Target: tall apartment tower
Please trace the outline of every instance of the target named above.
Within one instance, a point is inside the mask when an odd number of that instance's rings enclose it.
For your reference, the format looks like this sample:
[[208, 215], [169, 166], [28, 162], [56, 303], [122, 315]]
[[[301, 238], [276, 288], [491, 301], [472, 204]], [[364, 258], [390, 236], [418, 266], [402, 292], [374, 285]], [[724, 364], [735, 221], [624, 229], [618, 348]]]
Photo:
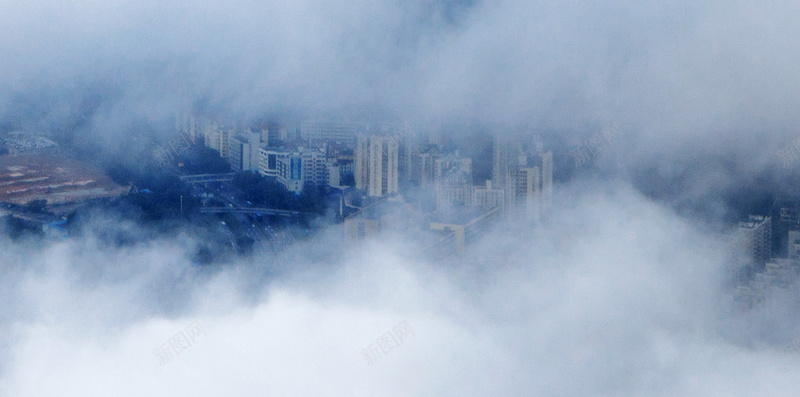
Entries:
[[254, 171], [258, 170], [259, 164], [259, 153], [261, 138], [261, 133], [253, 131], [248, 129], [232, 137], [229, 146], [229, 162], [233, 171]]
[[398, 193], [398, 171], [399, 149], [397, 140], [392, 135], [373, 135], [359, 134], [356, 141], [354, 176], [357, 189], [366, 191], [369, 197], [380, 197]]
[[800, 259], [800, 231], [793, 230], [788, 232], [788, 258], [796, 260]]
[[750, 215], [748, 221], [739, 223], [739, 248], [744, 260], [746, 260], [759, 267], [764, 267], [765, 263], [771, 259], [772, 235], [772, 226], [771, 217]]
[[412, 181], [413, 165], [416, 156], [419, 152], [418, 142], [416, 134], [407, 121], [405, 121], [393, 129], [392, 133], [397, 139], [399, 150], [398, 175], [398, 180], [400, 188], [405, 188], [409, 186]]
[[411, 159], [410, 165], [409, 184], [425, 189], [432, 187], [435, 182], [436, 174], [436, 162], [440, 157], [437, 146], [429, 145], [416, 152]]
[[230, 154], [229, 151], [229, 146], [231, 134], [231, 129], [212, 122], [203, 123], [202, 132], [204, 137], [205, 145], [206, 146], [219, 152], [221, 157], [228, 158]]
[[510, 170], [516, 167], [517, 161], [514, 156], [514, 152], [521, 152], [521, 147], [505, 139], [496, 136], [493, 145], [492, 185], [496, 188], [504, 188], [506, 185]]
[[538, 221], [549, 212], [552, 206], [553, 186], [553, 161], [552, 152], [542, 152], [540, 144], [526, 143], [523, 139], [503, 138], [497, 137], [494, 142], [493, 154], [492, 185], [496, 188], [504, 189], [505, 208], [509, 210], [518, 209], [524, 211], [525, 218]]
[[553, 158], [552, 151], [547, 151], [542, 154], [542, 171], [541, 176], [542, 198], [543, 209], [549, 213], [552, 208], [553, 196]]
[[521, 197], [524, 197], [525, 207], [525, 214], [527, 218], [538, 221], [541, 219], [541, 215], [543, 200], [541, 185], [540, 170], [537, 166], [530, 168], [523, 168], [524, 182], [523, 184], [521, 180], [519, 184], [524, 185], [524, 192]]

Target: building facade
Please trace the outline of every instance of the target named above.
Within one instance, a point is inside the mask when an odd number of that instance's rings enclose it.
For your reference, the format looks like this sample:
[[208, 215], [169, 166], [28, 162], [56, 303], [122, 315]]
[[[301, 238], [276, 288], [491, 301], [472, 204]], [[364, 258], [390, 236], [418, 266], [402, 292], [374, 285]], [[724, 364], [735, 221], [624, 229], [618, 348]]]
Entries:
[[358, 134], [366, 131], [368, 127], [366, 123], [335, 121], [328, 121], [306, 120], [301, 123], [300, 134], [301, 138], [312, 143], [319, 142], [336, 142], [345, 144], [351, 147], [355, 144]]
[[772, 226], [771, 217], [767, 216], [762, 216], [750, 215], [748, 221], [739, 223], [738, 232], [738, 242], [741, 258], [759, 268], [763, 268], [767, 261], [771, 260], [772, 232]]
[[229, 145], [230, 153], [229, 160], [232, 171], [236, 172], [241, 171], [257, 171], [259, 168], [260, 144], [261, 140], [261, 133], [247, 130], [232, 137]]
[[493, 169], [492, 186], [504, 189], [505, 208], [509, 211], [517, 210], [522, 211], [527, 219], [538, 221], [551, 211], [553, 192], [553, 162], [552, 151], [543, 152], [541, 142], [527, 142], [523, 139], [497, 138], [494, 143], [493, 154]]
[[329, 174], [324, 148], [309, 148], [299, 147], [294, 149], [282, 148], [262, 148], [258, 151], [260, 152], [258, 170], [261, 175], [273, 177], [290, 191], [299, 194], [307, 183], [315, 185], [327, 185]]
[[391, 135], [372, 135], [360, 134], [357, 139], [355, 154], [354, 174], [356, 189], [363, 190], [371, 197], [382, 197], [398, 193], [398, 166], [399, 148], [396, 139]]

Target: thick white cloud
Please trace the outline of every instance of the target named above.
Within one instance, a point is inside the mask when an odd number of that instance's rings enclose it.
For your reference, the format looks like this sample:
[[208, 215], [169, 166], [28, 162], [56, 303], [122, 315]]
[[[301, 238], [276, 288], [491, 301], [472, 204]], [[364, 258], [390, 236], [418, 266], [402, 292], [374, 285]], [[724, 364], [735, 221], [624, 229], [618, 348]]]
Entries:
[[[343, 254], [331, 255], [335, 230], [277, 257], [258, 256], [251, 262], [209, 271], [192, 267], [186, 257], [192, 244], [183, 239], [101, 251], [90, 237], [48, 245], [38, 252], [7, 242], [4, 284], [7, 320], [3, 326], [2, 394], [18, 396], [51, 395], [352, 395], [784, 395], [799, 391], [789, 375], [800, 367], [800, 356], [779, 353], [790, 336], [787, 331], [771, 340], [759, 339], [768, 328], [792, 329], [796, 320], [753, 314], [756, 326], [747, 331], [728, 310], [719, 288], [725, 264], [725, 244], [621, 184], [589, 189], [576, 198], [560, 197], [552, 225], [539, 229], [505, 223], [458, 259], [436, 264], [416, 255], [413, 242], [384, 240], [351, 247]], [[154, 350], [195, 321], [206, 330], [189, 347], [160, 367]], [[404, 320], [415, 332], [370, 366], [361, 351]], [[279, 260], [277, 276], [262, 276]]]
[[[797, 298], [792, 294], [776, 296], [749, 314], [728, 316], [719, 285], [725, 246], [705, 229], [655, 204], [621, 183], [585, 188], [582, 181], [560, 199], [552, 226], [540, 230], [506, 223], [455, 263], [434, 263], [414, 255], [414, 242], [376, 241], [340, 252], [334, 231], [276, 257], [263, 257], [213, 270], [193, 268], [187, 258], [194, 244], [187, 236], [120, 249], [108, 248], [89, 236], [36, 247], [3, 242], [0, 336], [0, 395], [81, 395], [797, 395], [798, 356], [778, 353], [794, 335]], [[798, 6], [785, 0], [756, 5], [739, 2], [647, 4], [620, 1], [602, 4], [501, 1], [459, 6], [455, 2], [281, 1], [266, 2], [76, 1], [0, 2], [0, 119], [50, 125], [30, 115], [59, 121], [91, 108], [87, 134], [114, 147], [141, 120], [157, 123], [204, 102], [207, 111], [226, 121], [246, 121], [269, 114], [341, 113], [345, 116], [486, 123], [501, 132], [519, 127], [559, 131], [578, 142], [611, 120], [625, 132], [608, 156], [595, 161], [602, 168], [616, 161], [632, 172], [646, 169], [672, 183], [678, 202], [705, 203], [724, 214], [714, 194], [781, 165], [775, 153], [797, 136]], [[208, 334], [163, 367], [153, 350], [197, 319]], [[404, 319], [416, 334], [369, 367], [360, 351]], [[93, 221], [138, 234], [136, 226]]]

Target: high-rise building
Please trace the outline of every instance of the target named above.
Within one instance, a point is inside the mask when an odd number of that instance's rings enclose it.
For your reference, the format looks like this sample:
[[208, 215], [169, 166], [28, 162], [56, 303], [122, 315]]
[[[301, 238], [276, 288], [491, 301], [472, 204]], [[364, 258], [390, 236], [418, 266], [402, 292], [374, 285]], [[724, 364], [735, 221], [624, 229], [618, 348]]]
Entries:
[[517, 198], [524, 198], [525, 212], [527, 219], [539, 221], [541, 216], [541, 210], [543, 198], [541, 194], [540, 170], [538, 166], [521, 168], [519, 171], [518, 181], [516, 181], [517, 193]]
[[550, 213], [552, 209], [553, 195], [553, 156], [551, 151], [547, 151], [542, 154], [542, 169], [541, 176], [542, 198], [542, 202], [543, 208], [546, 213]]
[[434, 185], [436, 176], [436, 162], [440, 157], [439, 148], [434, 145], [428, 145], [420, 150], [412, 156], [410, 166], [409, 184], [425, 189], [429, 188]]
[[411, 186], [413, 164], [415, 157], [419, 152], [419, 144], [417, 135], [408, 122], [405, 121], [393, 129], [392, 133], [397, 139], [399, 149], [398, 164], [398, 181], [400, 189], [405, 189]]
[[505, 190], [505, 206], [507, 210], [519, 209], [523, 211], [527, 219], [539, 221], [543, 215], [549, 213], [552, 206], [553, 184], [553, 165], [552, 152], [543, 152], [541, 142], [526, 142], [522, 139], [502, 138], [495, 138], [493, 153], [493, 167], [492, 186]]
[[788, 259], [800, 260], [800, 231], [793, 230], [788, 232]]
[[175, 129], [183, 133], [193, 142], [199, 138], [202, 134], [202, 126], [203, 120], [188, 114], [184, 115], [177, 115], [175, 119]]
[[771, 248], [772, 244], [771, 240], [772, 232], [771, 216], [762, 216], [750, 215], [748, 221], [739, 223], [738, 232], [738, 241], [740, 253], [743, 259], [759, 268], [763, 268], [766, 262], [771, 259]]
[[399, 151], [398, 144], [394, 136], [388, 134], [384, 135], [374, 135], [358, 134], [355, 153], [354, 176], [357, 189], [366, 191], [369, 197], [381, 197], [398, 193], [398, 163]]
[[455, 207], [471, 205], [472, 193], [472, 159], [459, 157], [458, 152], [435, 160], [435, 174], [436, 202], [436, 211], [443, 211]]
[[260, 129], [262, 143], [270, 147], [276, 147], [288, 144], [292, 140], [289, 127], [279, 125], [276, 123], [270, 123], [270, 124]]
[[229, 157], [229, 144], [232, 131], [230, 128], [211, 122], [206, 122], [201, 126], [202, 132], [204, 138], [205, 146], [217, 151], [218, 151], [221, 157], [225, 158]]
[[495, 188], [504, 188], [508, 182], [509, 173], [517, 166], [519, 154], [522, 150], [521, 145], [515, 143], [507, 138], [495, 137], [493, 144], [493, 148], [492, 183]]
[[239, 171], [255, 171], [259, 169], [259, 155], [261, 136], [260, 132], [256, 132], [249, 129], [232, 137], [229, 146], [230, 152], [229, 161], [234, 172]]

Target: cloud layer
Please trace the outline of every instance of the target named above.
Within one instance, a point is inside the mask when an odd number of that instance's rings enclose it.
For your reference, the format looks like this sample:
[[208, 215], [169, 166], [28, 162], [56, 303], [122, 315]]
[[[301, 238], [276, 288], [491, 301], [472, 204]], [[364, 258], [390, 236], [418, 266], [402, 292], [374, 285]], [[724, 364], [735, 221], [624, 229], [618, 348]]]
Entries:
[[[623, 185], [584, 189], [578, 198], [560, 197], [553, 224], [534, 230], [506, 223], [459, 259], [438, 264], [415, 255], [414, 242], [398, 240], [370, 241], [337, 254], [337, 230], [278, 256], [258, 255], [250, 262], [210, 270], [193, 267], [187, 258], [192, 242], [183, 237], [121, 249], [100, 249], [90, 236], [49, 245], [41, 250], [5, 243], [4, 287], [3, 362], [0, 389], [6, 395], [222, 395], [590, 395], [786, 395], [798, 390], [790, 375], [799, 368], [800, 356], [781, 353], [797, 321], [756, 310], [746, 322], [732, 310], [720, 291], [726, 256], [724, 243]], [[371, 365], [361, 352], [404, 320], [414, 333]], [[189, 347], [161, 365], [154, 351], [196, 321], [206, 331]], [[766, 305], [783, 305], [777, 298]]]
[[[525, 129], [555, 132], [563, 142], [579, 142], [612, 120], [625, 132], [610, 154], [593, 165], [622, 179], [595, 184], [579, 171], [576, 184], [561, 187], [553, 224], [538, 230], [505, 223], [456, 262], [435, 263], [414, 255], [415, 242], [385, 239], [340, 251], [337, 229], [279, 255], [263, 255], [222, 268], [201, 269], [191, 266], [192, 236], [147, 242], [123, 249], [107, 247], [89, 235], [44, 245], [3, 241], [0, 341], [0, 394], [18, 396], [53, 395], [648, 395], [796, 395], [800, 356], [779, 353], [796, 333], [797, 296], [778, 294], [747, 315], [731, 313], [719, 286], [727, 265], [724, 245], [702, 222], [720, 220], [728, 211], [723, 197], [743, 184], [780, 186], [788, 178], [776, 153], [798, 136], [798, 5], [789, 1], [646, 4], [620, 1], [593, 5], [576, 2], [294, 1], [251, 2], [91, 1], [0, 2], [0, 129], [68, 129], [78, 142], [101, 142], [112, 152], [137, 133], [165, 133], [174, 115], [194, 111], [228, 122], [335, 115], [358, 119], [408, 119], [423, 125], [480, 125], [497, 134]], [[370, 366], [361, 351], [405, 319], [415, 334]], [[196, 320], [207, 333], [162, 367], [153, 351]], [[705, 206], [703, 221], [680, 216], [667, 206]], [[99, 224], [135, 230], [136, 225]]]

